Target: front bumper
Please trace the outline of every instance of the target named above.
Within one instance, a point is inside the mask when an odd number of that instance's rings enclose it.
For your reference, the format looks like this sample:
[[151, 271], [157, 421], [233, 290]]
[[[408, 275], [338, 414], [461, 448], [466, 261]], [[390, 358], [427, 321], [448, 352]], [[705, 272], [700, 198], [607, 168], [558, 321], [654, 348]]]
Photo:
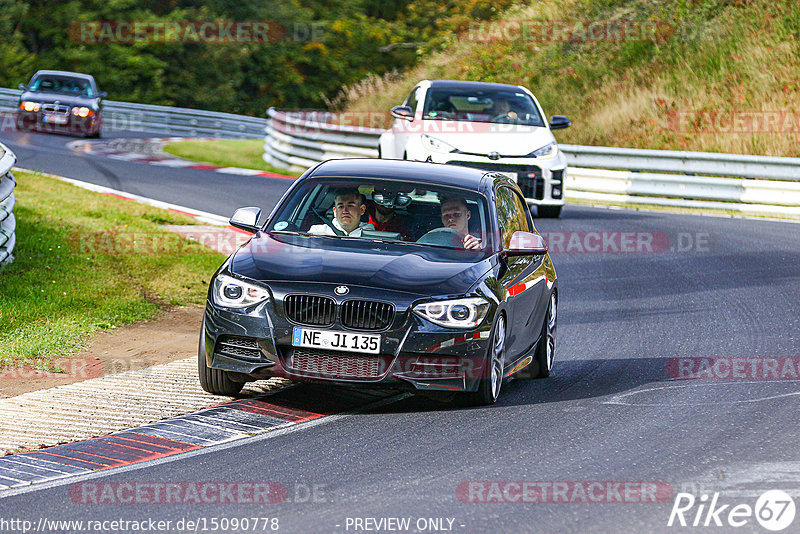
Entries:
[[59, 115], [59, 122], [44, 122], [45, 115], [42, 111], [36, 112], [31, 111], [17, 110], [16, 115], [16, 123], [19, 130], [40, 131], [59, 133], [95, 134], [100, 128], [102, 119], [100, 113], [90, 117], [79, 117], [71, 114]]
[[516, 157], [502, 157], [496, 160], [492, 160], [487, 156], [457, 153], [439, 153], [433, 152], [428, 155], [426, 160], [436, 163], [441, 163], [476, 168], [488, 171], [494, 171], [506, 174], [517, 182], [529, 205], [561, 206], [565, 204], [564, 197], [564, 185], [566, 180], [567, 168], [566, 158], [559, 148], [553, 156], [538, 158]]
[[292, 347], [292, 335], [295, 325], [274, 311], [270, 300], [247, 315], [219, 307], [209, 301], [206, 306], [201, 351], [209, 367], [240, 374], [249, 380], [278, 377], [301, 381], [324, 382], [382, 388], [442, 391], [474, 391], [488, 368], [486, 362], [491, 324], [488, 317], [477, 329], [465, 331], [445, 329], [423, 320], [408, 310], [397, 307], [393, 323], [383, 332], [370, 332], [348, 329], [337, 323], [329, 329], [381, 335], [380, 355], [372, 355], [340, 352], [322, 349], [304, 350]]

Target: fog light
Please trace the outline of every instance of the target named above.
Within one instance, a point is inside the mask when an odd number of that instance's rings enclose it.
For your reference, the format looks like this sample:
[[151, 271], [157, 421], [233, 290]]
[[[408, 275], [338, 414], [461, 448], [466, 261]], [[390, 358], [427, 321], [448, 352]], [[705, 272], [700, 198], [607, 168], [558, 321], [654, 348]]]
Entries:
[[562, 191], [560, 187], [553, 187], [552, 190], [552, 196], [555, 198], [560, 198], [562, 194]]

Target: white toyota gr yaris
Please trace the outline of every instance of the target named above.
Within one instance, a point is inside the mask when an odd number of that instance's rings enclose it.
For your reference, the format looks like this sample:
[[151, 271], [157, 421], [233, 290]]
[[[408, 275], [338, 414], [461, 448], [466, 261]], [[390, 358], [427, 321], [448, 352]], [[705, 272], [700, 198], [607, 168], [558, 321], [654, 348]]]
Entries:
[[392, 108], [391, 113], [395, 119], [391, 129], [381, 135], [379, 147], [380, 158], [417, 160], [470, 167], [504, 173], [516, 181], [523, 192], [529, 205], [537, 205], [538, 217], [558, 217], [564, 204], [564, 185], [567, 169], [566, 158], [559, 148], [552, 131], [569, 127], [571, 123], [565, 116], [555, 115], [547, 121], [541, 106], [531, 91], [524, 87], [493, 83], [440, 80], [424, 80], [417, 84], [403, 104]]

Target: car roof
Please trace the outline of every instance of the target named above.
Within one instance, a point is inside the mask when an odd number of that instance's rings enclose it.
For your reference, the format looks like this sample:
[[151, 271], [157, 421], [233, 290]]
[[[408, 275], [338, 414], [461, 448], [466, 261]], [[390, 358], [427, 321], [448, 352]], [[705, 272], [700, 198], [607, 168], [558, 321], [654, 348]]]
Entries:
[[80, 78], [95, 81], [92, 75], [81, 73], [67, 71], [49, 70], [39, 70], [34, 74], [34, 78], [35, 78], [41, 75], [49, 75], [71, 77]]
[[482, 189], [486, 187], [483, 178], [487, 173], [478, 169], [441, 164], [401, 160], [361, 158], [363, 159], [336, 159], [323, 162], [312, 170], [306, 177], [385, 178], [427, 183], [431, 185], [450, 186], [482, 192]]
[[519, 86], [515, 85], [487, 82], [466, 81], [448, 80], [430, 80], [430, 88], [445, 89], [456, 89], [479, 90], [519, 90]]

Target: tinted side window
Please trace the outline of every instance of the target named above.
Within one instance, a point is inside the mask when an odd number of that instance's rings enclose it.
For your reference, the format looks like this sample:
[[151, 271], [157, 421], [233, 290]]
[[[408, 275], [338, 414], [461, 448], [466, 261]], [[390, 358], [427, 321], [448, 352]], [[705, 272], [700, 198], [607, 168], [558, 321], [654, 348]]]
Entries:
[[410, 94], [407, 100], [405, 105], [409, 106], [412, 110], [415, 115], [418, 103], [418, 99], [417, 94], [419, 89], [415, 87]]
[[508, 248], [511, 237], [516, 231], [521, 231], [530, 232], [531, 230], [526, 213], [526, 205], [514, 191], [507, 187], [500, 187], [497, 189], [496, 200], [497, 216], [501, 234], [502, 243], [504, 248]]

